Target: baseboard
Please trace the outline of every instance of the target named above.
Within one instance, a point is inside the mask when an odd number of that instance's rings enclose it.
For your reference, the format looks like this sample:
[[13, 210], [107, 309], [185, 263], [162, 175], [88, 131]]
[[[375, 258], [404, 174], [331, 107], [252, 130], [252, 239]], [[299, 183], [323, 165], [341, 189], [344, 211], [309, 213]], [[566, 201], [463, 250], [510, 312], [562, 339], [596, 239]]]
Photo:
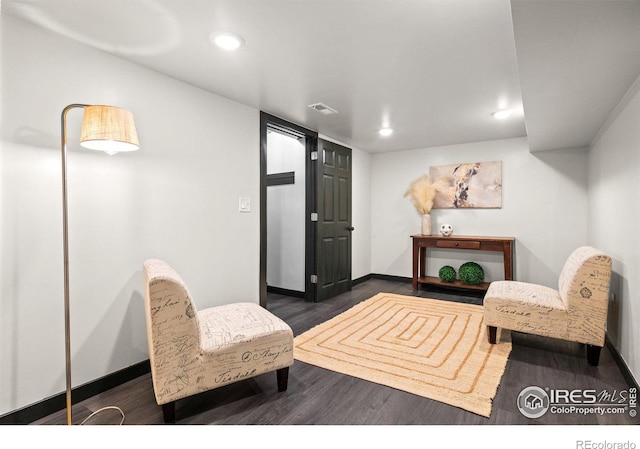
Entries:
[[412, 283], [412, 278], [410, 277], [399, 276], [382, 274], [374, 273], [373, 273], [369, 275], [369, 276], [374, 279], [378, 279], [383, 280], [399, 282]]
[[633, 375], [617, 349], [609, 337], [608, 332], [605, 335], [605, 345], [609, 350], [616, 364], [620, 370], [625, 380], [630, 387], [635, 387], [637, 392], [639, 388], [638, 382]]
[[[150, 372], [150, 363], [148, 359], [144, 361], [72, 389], [72, 403], [75, 404], [84, 400], [134, 379]], [[66, 405], [66, 391], [36, 403], [0, 416], [0, 424], [5, 425], [29, 424], [58, 411], [65, 409]]]
[[305, 292], [298, 291], [294, 290], [286, 289], [278, 287], [271, 286], [267, 286], [267, 292], [272, 293], [293, 297], [305, 299]]
[[352, 282], [352, 286], [355, 286], [364, 282], [368, 280], [372, 279], [372, 274], [369, 274], [356, 279], [353, 279]]

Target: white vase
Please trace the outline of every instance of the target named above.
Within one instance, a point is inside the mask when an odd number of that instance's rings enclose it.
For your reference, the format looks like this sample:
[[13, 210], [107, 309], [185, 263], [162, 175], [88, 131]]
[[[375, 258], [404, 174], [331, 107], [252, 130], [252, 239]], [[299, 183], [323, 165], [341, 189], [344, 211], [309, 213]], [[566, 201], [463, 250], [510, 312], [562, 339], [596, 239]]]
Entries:
[[431, 235], [432, 231], [432, 226], [431, 215], [429, 214], [423, 214], [421, 218], [421, 234], [424, 235]]

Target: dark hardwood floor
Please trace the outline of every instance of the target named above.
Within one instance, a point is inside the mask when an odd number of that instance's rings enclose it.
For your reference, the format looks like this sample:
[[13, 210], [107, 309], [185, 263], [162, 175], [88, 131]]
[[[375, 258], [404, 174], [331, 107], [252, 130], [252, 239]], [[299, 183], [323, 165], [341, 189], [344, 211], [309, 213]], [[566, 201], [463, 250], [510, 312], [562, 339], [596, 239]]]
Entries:
[[[513, 333], [513, 349], [494, 403], [491, 417], [487, 418], [435, 401], [296, 361], [290, 370], [288, 391], [278, 393], [275, 372], [262, 375], [179, 401], [176, 410], [177, 424], [350, 425], [403, 425], [504, 424], [621, 425], [638, 424], [638, 419], [625, 414], [582, 415], [577, 413], [548, 414], [536, 419], [525, 418], [517, 409], [516, 400], [522, 389], [531, 386], [554, 389], [591, 389], [613, 393], [629, 389], [608, 348], [603, 348], [598, 367], [588, 365], [584, 345], [517, 333]], [[272, 294], [268, 298], [268, 309], [286, 321], [297, 335], [380, 292], [386, 292], [481, 304], [481, 299], [443, 291], [412, 291], [410, 283], [371, 279], [354, 286], [352, 291], [320, 303], [309, 303], [302, 299]], [[74, 422], [80, 422], [92, 412], [106, 406], [119, 406], [125, 414], [125, 425], [162, 424], [162, 410], [155, 402], [150, 375], [146, 374], [122, 385], [88, 399], [74, 406]], [[118, 424], [122, 416], [114, 410], [108, 410], [91, 419], [87, 424]], [[38, 420], [32, 424], [62, 424], [65, 420], [64, 410]]]

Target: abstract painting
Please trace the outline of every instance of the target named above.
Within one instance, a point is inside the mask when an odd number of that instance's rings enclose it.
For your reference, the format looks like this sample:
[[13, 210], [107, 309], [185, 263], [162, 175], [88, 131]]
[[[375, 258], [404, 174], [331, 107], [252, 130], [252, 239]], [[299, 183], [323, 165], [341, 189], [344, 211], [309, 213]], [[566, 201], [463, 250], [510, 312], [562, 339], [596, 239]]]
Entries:
[[502, 161], [496, 161], [492, 162], [479, 162], [434, 166], [430, 167], [430, 177], [434, 180], [443, 177], [449, 181], [449, 187], [446, 191], [436, 193], [433, 209], [454, 208], [502, 208]]

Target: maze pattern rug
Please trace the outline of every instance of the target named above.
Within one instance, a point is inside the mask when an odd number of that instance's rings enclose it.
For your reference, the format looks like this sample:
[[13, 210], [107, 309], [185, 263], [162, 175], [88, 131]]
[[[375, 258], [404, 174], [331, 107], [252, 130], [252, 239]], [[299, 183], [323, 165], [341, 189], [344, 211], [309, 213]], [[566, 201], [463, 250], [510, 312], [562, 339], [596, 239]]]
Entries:
[[297, 360], [446, 403], [486, 417], [490, 417], [493, 400], [506, 366], [511, 349], [510, 332], [499, 332], [497, 345], [488, 344], [483, 318], [483, 306], [386, 293], [381, 293], [294, 338], [294, 356]]

